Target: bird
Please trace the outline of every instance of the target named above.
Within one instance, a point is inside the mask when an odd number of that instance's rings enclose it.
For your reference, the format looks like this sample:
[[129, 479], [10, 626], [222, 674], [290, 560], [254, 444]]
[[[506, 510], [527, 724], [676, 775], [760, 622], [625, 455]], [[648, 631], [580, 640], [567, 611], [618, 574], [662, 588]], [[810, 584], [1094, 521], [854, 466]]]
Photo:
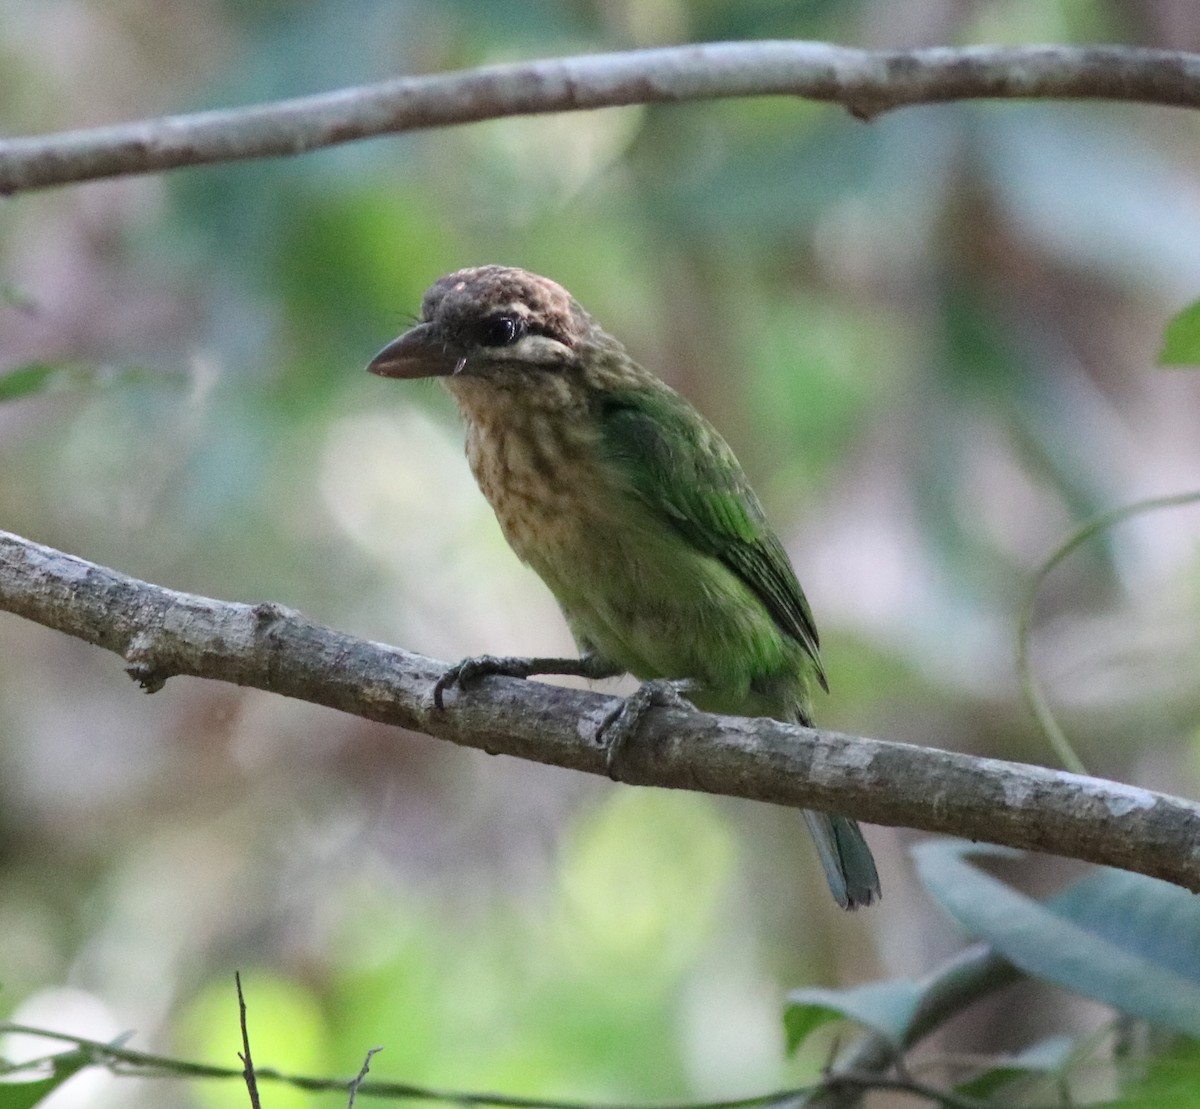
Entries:
[[[813, 687], [828, 688], [811, 609], [787, 555], [734, 453], [717, 431], [684, 397], [640, 364], [559, 283], [517, 267], [486, 265], [445, 274], [425, 292], [418, 321], [383, 348], [367, 369], [389, 379], [442, 378], [466, 425], [466, 453], [471, 470], [514, 553], [534, 570], [554, 595], [580, 652], [577, 659], [469, 658], [448, 670], [433, 691], [440, 708], [444, 688], [498, 672], [520, 677], [563, 672], [595, 679], [628, 673], [642, 681], [625, 725], [654, 703], [681, 693], [700, 710], [811, 725]], [[875, 863], [858, 823], [844, 815], [804, 811], [832, 896], [846, 910], [870, 905], [882, 894]]]

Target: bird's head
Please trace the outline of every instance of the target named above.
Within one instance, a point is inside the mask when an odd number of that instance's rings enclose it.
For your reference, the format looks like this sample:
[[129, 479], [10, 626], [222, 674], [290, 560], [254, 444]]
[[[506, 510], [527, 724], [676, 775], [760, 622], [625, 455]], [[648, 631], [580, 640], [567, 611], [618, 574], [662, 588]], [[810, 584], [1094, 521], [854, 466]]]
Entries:
[[540, 396], [555, 407], [583, 394], [649, 375], [630, 360], [621, 345], [606, 333], [565, 289], [553, 281], [518, 268], [491, 265], [457, 271], [437, 280], [424, 295], [420, 321], [381, 350], [369, 364], [370, 373], [402, 379], [442, 377], [461, 403], [495, 394], [498, 389], [532, 403]]
[[596, 325], [582, 308], [558, 283], [517, 268], [491, 265], [461, 270], [440, 278], [424, 295], [420, 321], [380, 351], [368, 366], [370, 371], [385, 377], [412, 378], [439, 376], [484, 376], [510, 372], [564, 369], [578, 360], [582, 343]]

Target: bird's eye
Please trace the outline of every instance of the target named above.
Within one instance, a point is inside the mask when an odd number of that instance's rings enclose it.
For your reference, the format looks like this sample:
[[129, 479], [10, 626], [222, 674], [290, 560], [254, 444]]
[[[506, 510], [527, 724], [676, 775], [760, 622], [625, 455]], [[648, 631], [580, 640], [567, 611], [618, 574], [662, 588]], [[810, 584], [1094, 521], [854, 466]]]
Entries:
[[480, 340], [483, 346], [500, 347], [513, 345], [526, 334], [528, 327], [527, 323], [522, 317], [504, 314], [489, 317], [482, 321]]

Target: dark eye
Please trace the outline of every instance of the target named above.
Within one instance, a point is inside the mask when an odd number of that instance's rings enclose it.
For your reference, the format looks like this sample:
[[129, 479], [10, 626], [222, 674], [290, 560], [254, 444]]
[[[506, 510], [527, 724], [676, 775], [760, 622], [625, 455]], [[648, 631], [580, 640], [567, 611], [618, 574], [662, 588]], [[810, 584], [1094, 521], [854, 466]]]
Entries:
[[484, 346], [495, 347], [510, 346], [517, 342], [527, 333], [528, 324], [522, 317], [511, 315], [497, 315], [483, 319], [480, 334], [480, 341]]

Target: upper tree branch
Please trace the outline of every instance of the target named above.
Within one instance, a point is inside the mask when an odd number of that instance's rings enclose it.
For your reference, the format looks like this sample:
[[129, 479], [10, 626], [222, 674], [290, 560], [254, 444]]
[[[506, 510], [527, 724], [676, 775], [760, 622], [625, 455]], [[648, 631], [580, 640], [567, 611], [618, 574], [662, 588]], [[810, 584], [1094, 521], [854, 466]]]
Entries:
[[[123, 655], [132, 676], [152, 692], [177, 673], [217, 679], [283, 694], [473, 747], [591, 773], [605, 774], [604, 756], [592, 737], [614, 701], [609, 697], [514, 679], [490, 678], [468, 693], [451, 696], [444, 711], [433, 709], [428, 692], [445, 667], [434, 660], [337, 632], [277, 606], [229, 603], [165, 589], [0, 531], [0, 607]], [[1200, 892], [1200, 804], [1120, 784], [1027, 765], [750, 719], [662, 708], [649, 714], [638, 740], [621, 759], [622, 777], [630, 783], [687, 789], [846, 813], [875, 823], [907, 826], [1059, 854], [1138, 871]]]
[[801, 40], [704, 44], [498, 65], [447, 74], [401, 78], [373, 85], [237, 109], [204, 112], [46, 136], [0, 140], [0, 193], [114, 176], [243, 159], [290, 155], [373, 136], [520, 115], [649, 103], [769, 95], [787, 95], [841, 104], [862, 119], [904, 105], [976, 98], [1100, 99], [1200, 108], [1200, 55], [1122, 46], [1039, 46], [940, 48], [899, 51], [869, 51]]

